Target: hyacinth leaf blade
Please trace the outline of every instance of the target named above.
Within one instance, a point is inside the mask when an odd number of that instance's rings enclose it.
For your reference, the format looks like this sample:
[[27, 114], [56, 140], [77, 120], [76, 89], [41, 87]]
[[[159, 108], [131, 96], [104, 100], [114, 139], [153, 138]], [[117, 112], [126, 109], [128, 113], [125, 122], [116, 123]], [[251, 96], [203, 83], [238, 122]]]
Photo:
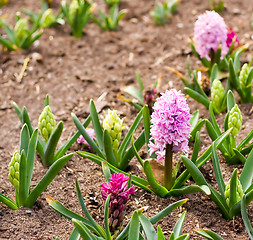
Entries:
[[224, 199], [225, 199], [225, 185], [224, 181], [220, 167], [219, 161], [216, 148], [214, 144], [212, 144], [212, 157], [213, 167], [217, 183], [218, 183], [218, 187], [221, 194]]
[[149, 219], [147, 219], [147, 217], [141, 213], [139, 216], [139, 220], [145, 234], [146, 238], [146, 240], [156, 240], [157, 238], [156, 232]]
[[[72, 138], [67, 141], [60, 147], [55, 155], [55, 159], [57, 159], [63, 156], [66, 152], [76, 141], [80, 135], [80, 132], [79, 131], [75, 133], [72, 137]], [[83, 127], [86, 128], [87, 128], [91, 120], [90, 116], [89, 115], [83, 124]]]
[[184, 211], [181, 215], [177, 222], [176, 223], [173, 229], [175, 239], [177, 239], [181, 234], [184, 222], [185, 221], [186, 211]]
[[26, 200], [24, 206], [31, 208], [34, 204], [41, 193], [45, 190], [55, 177], [65, 164], [72, 158], [73, 154], [73, 153], [66, 155], [56, 160], [50, 167], [44, 176], [41, 180], [36, 186], [30, 194]]
[[63, 123], [61, 120], [54, 129], [47, 142], [44, 148], [44, 152], [42, 160], [44, 166], [45, 165], [50, 165], [56, 160], [55, 157], [55, 150], [57, 146], [59, 140], [63, 130]]
[[131, 145], [132, 143], [132, 147], [135, 153], [135, 155], [138, 161], [143, 168], [144, 168], [144, 163], [142, 159], [138, 153], [138, 152], [134, 144], [133, 139], [132, 137]]
[[214, 129], [215, 129], [215, 131], [220, 137], [221, 133], [221, 132], [215, 117], [214, 114], [214, 112], [212, 104], [210, 104], [209, 107], [209, 114], [210, 120]]
[[160, 240], [166, 240], [164, 236], [163, 232], [160, 226], [158, 224], [157, 229], [157, 239]]
[[16, 37], [14, 31], [13, 32], [7, 24], [4, 24], [4, 28], [8, 37], [12, 43], [16, 43]]
[[27, 161], [26, 154], [24, 150], [22, 150], [20, 156], [21, 154], [21, 157], [19, 167], [19, 180], [18, 197], [18, 202], [20, 206], [24, 206], [25, 203], [28, 195], [27, 186]]
[[143, 97], [142, 92], [133, 86], [129, 86], [125, 88], [124, 87], [124, 92], [125, 92], [138, 100], [141, 104], [142, 105], [146, 104], [144, 102], [144, 101]]
[[197, 161], [199, 151], [201, 146], [201, 142], [200, 135], [199, 131], [198, 131], [195, 136], [195, 140], [192, 153], [191, 161], [194, 163]]
[[74, 223], [75, 227], [78, 231], [80, 235], [83, 238], [81, 239], [90, 240], [94, 240], [98, 239], [96, 238], [95, 237], [89, 230], [85, 225], [84, 223], [78, 220], [73, 218], [72, 221]]
[[26, 124], [24, 124], [21, 130], [20, 139], [20, 149], [19, 153], [21, 154], [21, 153], [23, 149], [26, 153], [28, 152], [28, 148], [29, 144], [30, 136], [28, 128]]
[[194, 231], [196, 232], [196, 233], [201, 236], [204, 237], [209, 240], [225, 240], [217, 234], [209, 230], [205, 229], [198, 229]]
[[6, 40], [1, 37], [0, 38], [0, 44], [1, 44], [7, 48], [7, 49], [11, 51], [15, 51], [16, 50], [15, 45], [11, 42]]
[[110, 169], [107, 163], [106, 162], [102, 162], [102, 171], [105, 177], [108, 182], [110, 181], [111, 173]]
[[119, 163], [119, 162], [116, 158], [114, 154], [114, 152], [112, 146], [112, 142], [111, 137], [107, 129], [105, 129], [104, 132], [103, 136], [104, 142], [104, 148], [106, 157], [106, 161], [115, 166], [116, 167], [118, 167]]
[[215, 63], [212, 68], [211, 73], [211, 85], [215, 79], [219, 79], [219, 73], [217, 63]]
[[231, 90], [229, 90], [227, 94], [227, 110], [229, 113], [234, 106], [235, 106], [236, 102], [233, 94]]
[[156, 180], [153, 174], [150, 164], [150, 163], [148, 160], [144, 162], [144, 171], [152, 190], [153, 190], [155, 194], [161, 197], [164, 197], [169, 193], [167, 189], [159, 184]]
[[[77, 117], [73, 112], [71, 115], [74, 122], [76, 126], [79, 131], [83, 136], [88, 143], [91, 147], [101, 158], [105, 159], [105, 156], [104, 155], [97, 146], [93, 139], [91, 138], [87, 132], [84, 127], [81, 123]], [[101, 135], [102, 139], [103, 142], [103, 135]], [[95, 134], [96, 132], [95, 128], [94, 126]], [[98, 139], [97, 137], [97, 133], [96, 136], [97, 140]]]
[[68, 209], [58, 201], [49, 196], [46, 195], [45, 197], [47, 202], [48, 202], [49, 206], [53, 208], [54, 210], [63, 216], [70, 220], [72, 219], [76, 219], [82, 222], [92, 231], [96, 231], [90, 222], [85, 218], [80, 215], [79, 215]]
[[94, 228], [95, 229], [96, 229], [95, 233], [99, 236], [106, 238], [106, 235], [104, 229], [96, 223], [96, 222], [89, 213], [87, 208], [84, 202], [84, 199], [81, 192], [78, 182], [77, 177], [75, 180], [77, 193], [79, 202], [83, 212], [85, 215], [87, 219]]
[[139, 212], [135, 211], [134, 212], [130, 221], [130, 225], [128, 235], [128, 240], [138, 240], [139, 238], [140, 225], [138, 213]]
[[[233, 148], [233, 151], [235, 155], [233, 156], [231, 162], [236, 161], [237, 158], [241, 163], [245, 164], [246, 160], [246, 159], [242, 153], [240, 152], [235, 148]], [[233, 159], [234, 158], [236, 159]]]
[[240, 83], [237, 76], [236, 75], [235, 70], [233, 64], [233, 60], [231, 59], [229, 59], [229, 79], [231, 83], [232, 87], [233, 87], [238, 91], [239, 89], [240, 93], [238, 92], [241, 96], [242, 92], [240, 90]]
[[105, 202], [104, 207], [104, 222], [106, 237], [106, 239], [111, 240], [112, 240], [112, 238], [109, 227], [109, 207], [110, 195], [108, 195]]
[[205, 123], [206, 120], [204, 119], [199, 119], [197, 123], [194, 127], [191, 128], [191, 132], [190, 135], [191, 135], [189, 139], [190, 143], [192, 141], [197, 141], [195, 140], [196, 136], [196, 133], [200, 131], [202, 127]]
[[229, 208], [231, 208], [236, 204], [237, 200], [236, 193], [237, 195], [237, 169], [235, 169], [232, 174], [231, 178], [230, 179], [229, 190], [230, 188], [229, 197]]
[[202, 192], [206, 194], [206, 195], [210, 195], [211, 193], [209, 187], [208, 187], [205, 185], [198, 185], [192, 184], [188, 186], [181, 186], [180, 188], [176, 188], [172, 187], [172, 188], [168, 193], [166, 196], [178, 196], [186, 194], [190, 194], [198, 192]]
[[253, 240], [253, 229], [250, 222], [247, 212], [246, 205], [246, 198], [244, 194], [241, 201], [241, 213], [244, 224], [249, 236], [251, 240]]
[[196, 50], [195, 46], [194, 46], [193, 42], [190, 42], [190, 45], [194, 54], [195, 54], [202, 63], [203, 65], [204, 66], [208, 68], [210, 68], [210, 62], [205, 58], [201, 58], [199, 54]]
[[242, 187], [244, 191], [245, 192], [249, 188], [252, 182], [253, 176], [253, 149], [252, 149], [249, 154], [245, 163], [242, 171], [239, 178], [241, 185], [242, 183]]
[[91, 119], [92, 123], [95, 133], [97, 141], [97, 142], [99, 146], [102, 151], [104, 150], [103, 135], [103, 130], [100, 124], [99, 117], [98, 119], [98, 114], [93, 100], [91, 98], [90, 102], [90, 106], [89, 107]]
[[5, 196], [1, 193], [0, 194], [0, 202], [1, 202], [7, 206], [11, 209], [16, 210], [19, 208], [16, 203], [9, 198]]
[[[137, 115], [126, 136], [125, 137], [120, 146], [118, 152], [121, 159], [123, 158], [123, 154], [125, 153], [128, 146], [134, 133], [139, 125], [142, 119], [142, 115], [143, 107], [142, 109]], [[122, 164], [124, 164], [123, 162]]]
[[204, 96], [202, 95], [198, 92], [190, 88], [186, 87], [184, 89], [185, 93], [189, 95], [189, 96], [202, 104], [207, 108], [209, 108], [210, 101], [209, 100], [207, 96]]
[[80, 235], [77, 229], [75, 227], [71, 234], [68, 240], [79, 240], [80, 239]]

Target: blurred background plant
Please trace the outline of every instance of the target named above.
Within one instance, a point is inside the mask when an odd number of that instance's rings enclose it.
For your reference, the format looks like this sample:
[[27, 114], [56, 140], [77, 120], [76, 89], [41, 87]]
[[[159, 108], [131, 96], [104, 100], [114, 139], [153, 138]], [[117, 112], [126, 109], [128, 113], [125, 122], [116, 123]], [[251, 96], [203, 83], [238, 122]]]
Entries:
[[222, 0], [208, 0], [209, 9], [212, 10], [216, 11], [218, 13], [222, 12], [224, 9], [224, 1]]
[[161, 2], [159, 1], [155, 2], [155, 8], [150, 13], [151, 16], [154, 20], [157, 25], [164, 25], [170, 20], [171, 16], [171, 15], [176, 13], [181, 0], [166, 0]]
[[8, 0], [0, 0], [0, 7], [4, 6], [5, 5], [10, 1]]

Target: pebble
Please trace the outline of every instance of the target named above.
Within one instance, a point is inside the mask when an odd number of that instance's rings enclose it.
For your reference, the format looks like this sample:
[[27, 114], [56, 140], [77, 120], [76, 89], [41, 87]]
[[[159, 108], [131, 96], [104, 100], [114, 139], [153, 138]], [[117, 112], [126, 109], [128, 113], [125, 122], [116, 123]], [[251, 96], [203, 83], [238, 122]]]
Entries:
[[32, 60], [33, 60], [37, 62], [42, 62], [43, 61], [43, 57], [40, 53], [34, 52], [34, 54], [33, 52], [31, 56]]

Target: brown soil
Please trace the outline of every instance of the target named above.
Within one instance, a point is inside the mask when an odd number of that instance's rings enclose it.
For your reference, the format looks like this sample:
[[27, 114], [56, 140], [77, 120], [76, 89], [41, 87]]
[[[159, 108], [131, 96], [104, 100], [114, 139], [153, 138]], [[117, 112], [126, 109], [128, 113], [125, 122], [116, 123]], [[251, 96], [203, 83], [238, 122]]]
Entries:
[[[117, 110], [122, 116], [126, 116], [126, 122], [129, 126], [137, 114], [134, 109], [117, 98], [117, 94], [122, 87], [136, 83], [135, 78], [135, 71], [139, 72], [146, 86], [152, 84], [157, 77], [162, 76], [162, 90], [172, 87], [183, 90], [183, 85], [181, 81], [167, 70], [167, 65], [185, 73], [186, 55], [192, 54], [187, 40], [192, 36], [194, 23], [196, 16], [202, 13], [208, 8], [207, 1], [195, 0], [190, 1], [182, 0], [177, 14], [173, 16], [171, 22], [163, 27], [156, 26], [148, 13], [153, 7], [153, 1], [143, 0], [135, 1], [123, 0], [122, 7], [128, 9], [128, 14], [120, 24], [119, 30], [115, 32], [105, 32], [101, 30], [93, 23], [89, 23], [85, 28], [83, 38], [79, 40], [71, 36], [68, 25], [61, 27], [46, 29], [37, 47], [33, 46], [28, 51], [18, 51], [13, 53], [1, 52], [0, 63], [0, 79], [1, 83], [0, 106], [0, 124], [1, 128], [0, 157], [0, 191], [7, 196], [14, 198], [14, 190], [8, 179], [8, 166], [12, 153], [19, 148], [19, 134], [22, 127], [12, 106], [12, 100], [20, 106], [26, 106], [31, 117], [33, 125], [37, 126], [37, 120], [41, 111], [45, 95], [50, 94], [50, 104], [57, 121], [64, 120], [64, 132], [61, 140], [62, 142], [72, 135], [76, 130], [69, 114], [74, 111], [82, 121], [88, 114], [89, 99], [97, 100], [102, 95], [102, 100], [96, 104], [100, 110], [110, 107]], [[32, 209], [21, 208], [15, 211], [9, 209], [1, 203], [0, 208], [0, 239], [55, 239], [56, 235], [63, 239], [67, 239], [73, 228], [73, 224], [50, 208], [45, 199], [45, 193], [60, 201], [73, 211], [81, 213], [76, 194], [74, 180], [77, 176], [87, 205], [92, 215], [102, 224], [103, 209], [100, 194], [100, 186], [105, 180], [98, 165], [75, 154], [42, 195]], [[192, 231], [197, 228], [209, 228], [228, 240], [244, 240], [249, 239], [240, 216], [233, 221], [227, 221], [222, 217], [218, 207], [203, 194], [198, 193], [187, 196], [190, 200], [181, 208], [176, 210], [169, 216], [163, 219], [159, 224], [168, 237], [182, 210], [187, 210], [186, 220], [182, 232], [191, 234], [191, 239], [203, 239]], [[248, 0], [231, 0], [226, 3], [226, 9], [221, 13], [228, 25], [233, 27], [238, 33], [242, 43], [252, 43], [251, 37], [253, 33], [250, 29], [250, 19], [253, 9], [253, 3]], [[131, 199], [127, 211], [128, 220], [136, 208], [147, 206], [146, 216], [151, 216], [171, 203], [184, 197], [162, 199], [137, 187], [137, 191]], [[9, 4], [0, 10], [2, 15], [6, 15], [7, 21], [13, 25], [15, 12], [23, 8], [37, 11], [40, 7], [40, 1], [25, 0], [19, 1], [10, 0]], [[252, 113], [252, 105], [240, 105], [243, 116], [243, 128], [240, 135], [241, 140], [253, 128]], [[42, 54], [43, 59], [42, 63], [32, 59], [22, 81], [18, 81], [16, 76], [20, 71], [25, 57], [32, 57], [34, 52]], [[38, 160], [35, 165], [33, 180], [34, 184], [38, 182], [47, 170]], [[208, 117], [208, 112], [204, 107], [191, 99], [187, 99], [192, 111], [200, 109], [201, 117]], [[201, 130], [202, 147], [201, 152], [205, 150], [211, 142], [205, 130]], [[207, 163], [202, 169], [211, 181], [215, 183], [211, 164]], [[222, 163], [223, 176], [228, 180], [234, 167], [230, 167]], [[249, 61], [252, 56], [253, 50], [252, 44], [242, 57], [242, 61]], [[139, 172], [134, 160], [129, 164], [133, 172]], [[195, 57], [191, 56], [192, 65], [196, 67], [201, 66]], [[253, 204], [248, 209], [250, 219], [253, 220]], [[219, 114], [218, 119], [221, 125], [224, 118], [224, 114]], [[70, 151], [80, 150], [79, 146], [75, 144]], [[105, 5], [99, 0], [99, 5]]]

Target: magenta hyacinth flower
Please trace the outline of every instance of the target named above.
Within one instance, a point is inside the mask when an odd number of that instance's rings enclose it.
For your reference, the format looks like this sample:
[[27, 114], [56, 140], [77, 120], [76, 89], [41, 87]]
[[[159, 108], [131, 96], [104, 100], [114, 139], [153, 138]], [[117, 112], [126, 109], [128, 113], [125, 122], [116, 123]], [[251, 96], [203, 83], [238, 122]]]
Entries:
[[226, 43], [228, 48], [230, 47], [234, 39], [234, 48], [237, 48], [240, 44], [238, 36], [235, 31], [232, 28], [228, 28], [227, 38]]
[[[78, 145], [79, 144], [83, 144], [89, 148], [90, 149], [91, 149], [89, 144], [88, 143], [82, 135], [80, 135], [77, 140]], [[90, 137], [94, 140], [96, 140], [95, 132], [94, 129], [90, 128], [86, 129], [86, 130]]]
[[128, 181], [129, 177], [126, 176], [122, 173], [115, 173], [111, 175], [110, 182], [106, 182], [101, 185], [101, 193], [103, 200], [106, 200], [109, 194], [110, 194], [109, 208], [109, 223], [110, 231], [113, 235], [114, 234], [119, 230], [121, 229], [122, 224], [124, 217], [126, 206], [126, 204], [129, 199], [131, 194], [135, 193], [135, 188], [134, 186], [128, 187]]
[[[165, 149], [167, 144], [173, 145], [173, 152], [181, 151], [185, 153], [189, 151], [188, 140], [190, 136], [190, 120], [191, 116], [189, 107], [184, 96], [181, 92], [174, 89], [171, 89], [162, 94], [156, 101], [153, 108], [153, 112], [151, 116], [151, 136], [149, 145], [150, 149], [149, 148], [150, 155], [155, 152], [158, 160], [164, 160], [165, 156]], [[154, 143], [150, 141], [154, 139]]]
[[226, 42], [228, 30], [223, 18], [217, 13], [214, 11], [206, 11], [204, 14], [200, 15], [194, 25], [194, 38], [196, 51], [198, 52], [201, 58], [206, 58], [210, 61], [210, 56], [209, 56], [211, 49], [215, 52], [217, 51], [218, 47], [221, 47], [221, 60], [223, 57], [223, 55], [226, 55], [228, 51], [228, 47]]

